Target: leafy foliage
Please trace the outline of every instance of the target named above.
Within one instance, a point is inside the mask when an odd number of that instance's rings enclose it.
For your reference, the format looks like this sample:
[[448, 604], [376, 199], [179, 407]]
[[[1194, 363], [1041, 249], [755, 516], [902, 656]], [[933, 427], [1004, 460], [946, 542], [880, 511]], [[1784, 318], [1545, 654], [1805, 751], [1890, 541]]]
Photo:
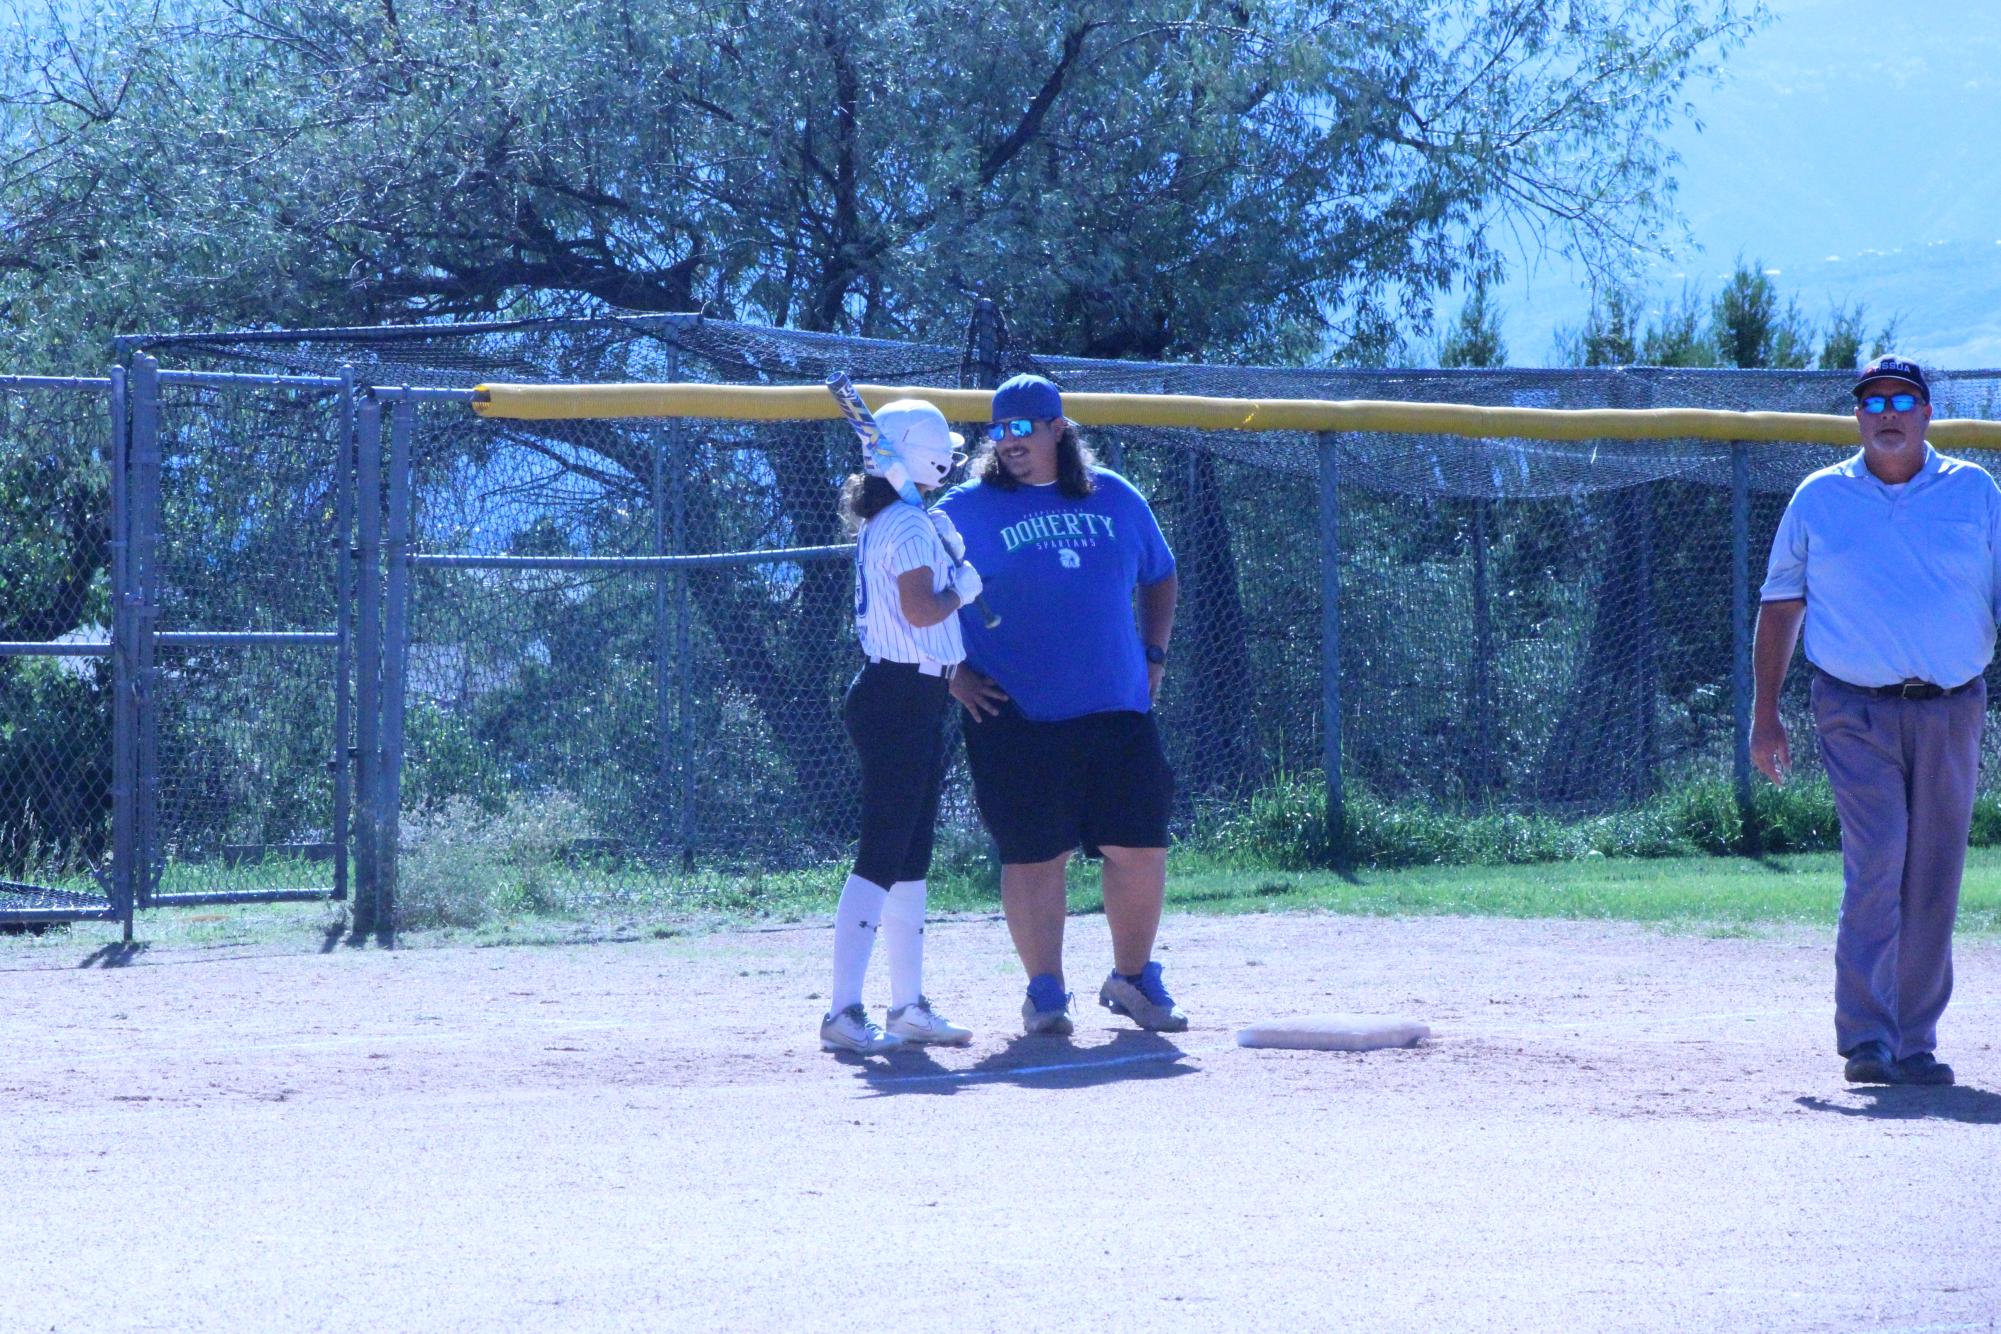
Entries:
[[[1632, 809], [1576, 820], [1516, 811], [1461, 815], [1427, 802], [1389, 801], [1351, 783], [1345, 793], [1347, 855], [1357, 865], [1387, 868], [1424, 865], [1507, 865], [1601, 857], [1677, 857], [1701, 854], [1782, 853], [1830, 850], [1839, 846], [1839, 827], [1831, 792], [1823, 778], [1778, 788], [1763, 784], [1755, 789], [1748, 824], [1727, 780], [1698, 780], [1674, 787]], [[1295, 871], [1334, 864], [1337, 855], [1326, 820], [1326, 787], [1319, 773], [1284, 774], [1193, 837], [1194, 849], [1238, 865]], [[2001, 804], [1984, 795], [1976, 812], [1975, 845], [2001, 843]]]
[[63, 7], [19, 15], [0, 40], [0, 286], [16, 363], [74, 357], [139, 320], [160, 328], [358, 323], [426, 316], [698, 309], [782, 327], [948, 338], [965, 293], [995, 295], [1033, 345], [1092, 356], [1268, 359], [1381, 342], [1400, 315], [1426, 324], [1431, 296], [1459, 277], [1495, 277], [1504, 266], [1498, 234], [1575, 252], [1608, 275], [1672, 234], [1672, 158], [1658, 132], [1682, 111], [1681, 94], [1759, 21], [1741, 0], [1372, 0], [1368, 2], [1001, 0], [970, 8], [920, 0], [623, 0], [580, 6], [537, 0], [115, 0], [75, 18]]
[[[1861, 363], [1867, 317], [1864, 305], [1834, 307], [1823, 330], [1801, 309], [1797, 298], [1785, 298], [1762, 262], [1740, 260], [1719, 293], [1708, 302], [1690, 288], [1665, 301], [1649, 320], [1643, 295], [1633, 287], [1615, 286], [1599, 291], [1581, 329], [1559, 335], [1561, 361], [1579, 366], [1733, 367], [1743, 369], [1853, 369]], [[1893, 348], [1898, 322], [1894, 317], [1881, 326], [1870, 345], [1872, 356]]]

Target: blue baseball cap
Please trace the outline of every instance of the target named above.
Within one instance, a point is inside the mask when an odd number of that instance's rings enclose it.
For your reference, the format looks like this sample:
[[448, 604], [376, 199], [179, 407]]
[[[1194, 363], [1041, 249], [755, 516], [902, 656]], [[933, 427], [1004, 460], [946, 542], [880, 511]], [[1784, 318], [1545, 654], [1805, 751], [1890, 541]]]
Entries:
[[1911, 385], [1923, 393], [1926, 403], [1930, 401], [1929, 387], [1923, 370], [1917, 363], [1893, 354], [1885, 354], [1874, 358], [1862, 367], [1853, 389], [1854, 397], [1861, 398], [1866, 384], [1876, 380], [1890, 380]]
[[1064, 416], [1061, 393], [1053, 381], [1038, 375], [1023, 373], [1007, 379], [995, 390], [992, 402], [991, 421], [1004, 421], [1015, 418], [1027, 418], [1038, 421], [1051, 420]]

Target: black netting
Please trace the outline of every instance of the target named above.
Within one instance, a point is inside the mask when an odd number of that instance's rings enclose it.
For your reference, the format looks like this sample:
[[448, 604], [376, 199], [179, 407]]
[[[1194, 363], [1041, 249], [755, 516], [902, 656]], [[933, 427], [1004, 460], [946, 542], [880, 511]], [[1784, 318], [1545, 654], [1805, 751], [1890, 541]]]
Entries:
[[[1601, 811], [1634, 804], [1690, 778], [1728, 778], [1734, 747], [1732, 561], [1744, 558], [1752, 602], [1776, 519], [1796, 482], [1841, 450], [1686, 441], [1560, 443], [1375, 434], [1245, 433], [1123, 428], [1087, 432], [1098, 453], [1148, 494], [1178, 554], [1182, 598], [1162, 715], [1180, 782], [1183, 827], [1284, 777], [1321, 768], [1327, 686], [1322, 667], [1323, 534], [1333, 519], [1340, 650], [1336, 687], [1348, 777], [1387, 798], [1457, 809]], [[774, 868], [839, 855], [855, 829], [853, 761], [836, 710], [857, 658], [848, 622], [852, 568], [838, 551], [675, 570], [420, 568], [412, 592], [403, 791], [414, 858], [486, 820], [596, 894], [685, 856]], [[468, 387], [486, 381], [819, 383], [832, 368], [875, 382], [973, 386], [1030, 367], [1077, 391], [1435, 401], [1558, 408], [1683, 406], [1821, 412], [1846, 410], [1849, 377], [1841, 373], [1640, 370], [1354, 371], [1110, 363], [791, 333], [684, 316], [480, 327], [163, 340], [149, 345], [167, 367], [329, 375], [351, 366], [364, 383]], [[834, 494], [854, 452], [844, 427], [811, 423], [482, 421], [455, 403], [421, 409], [414, 436], [415, 550], [426, 555], [620, 557], [841, 547]], [[327, 589], [323, 568], [250, 562], [261, 536], [204, 558], [247, 568], [242, 604], [268, 608], [258, 628], [315, 624]], [[318, 472], [258, 456], [273, 476], [265, 499], [308, 546], [321, 531]], [[324, 447], [326, 400], [266, 399], [258, 448]], [[1940, 376], [1939, 416], [1997, 416], [2001, 372]], [[947, 798], [948, 845], [979, 844], [958, 772]], [[318, 819], [309, 801], [266, 823], [261, 838], [311, 838]], [[1748, 544], [1733, 550], [1733, 469], [1748, 477]], [[1322, 466], [1336, 469], [1335, 512], [1322, 515]]]

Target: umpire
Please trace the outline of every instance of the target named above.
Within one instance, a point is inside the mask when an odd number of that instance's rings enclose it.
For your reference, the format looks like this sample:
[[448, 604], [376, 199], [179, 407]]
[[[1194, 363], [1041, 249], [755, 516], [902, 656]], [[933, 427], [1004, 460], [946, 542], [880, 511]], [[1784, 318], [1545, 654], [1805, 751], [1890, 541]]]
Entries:
[[1835, 1030], [1850, 1083], [1952, 1084], [1952, 1069], [1935, 1058], [1936, 1027], [1952, 989], [1951, 943], [1970, 825], [1986, 696], [1982, 674], [1995, 650], [2001, 547], [2001, 490], [1982, 468], [1938, 454], [1923, 437], [1933, 414], [1926, 373], [1908, 359], [1886, 354], [1867, 363], [1853, 389], [1862, 448], [1853, 458], [1807, 476], [1791, 499], [1774, 538], [1756, 629], [1752, 761], [1775, 783], [1785, 782], [1791, 753], [1779, 710], [1780, 692], [1803, 621], [1816, 729], [1842, 827], [1844, 890], [1836, 941]]

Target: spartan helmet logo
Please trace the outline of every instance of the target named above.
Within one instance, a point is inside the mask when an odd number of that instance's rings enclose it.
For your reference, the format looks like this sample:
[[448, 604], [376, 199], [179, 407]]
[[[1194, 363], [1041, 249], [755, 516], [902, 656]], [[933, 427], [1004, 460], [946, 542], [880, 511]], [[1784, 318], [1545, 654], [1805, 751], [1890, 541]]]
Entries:
[[1074, 569], [1081, 568], [1081, 559], [1078, 553], [1072, 548], [1059, 548], [1058, 554], [1060, 567], [1067, 569]]

